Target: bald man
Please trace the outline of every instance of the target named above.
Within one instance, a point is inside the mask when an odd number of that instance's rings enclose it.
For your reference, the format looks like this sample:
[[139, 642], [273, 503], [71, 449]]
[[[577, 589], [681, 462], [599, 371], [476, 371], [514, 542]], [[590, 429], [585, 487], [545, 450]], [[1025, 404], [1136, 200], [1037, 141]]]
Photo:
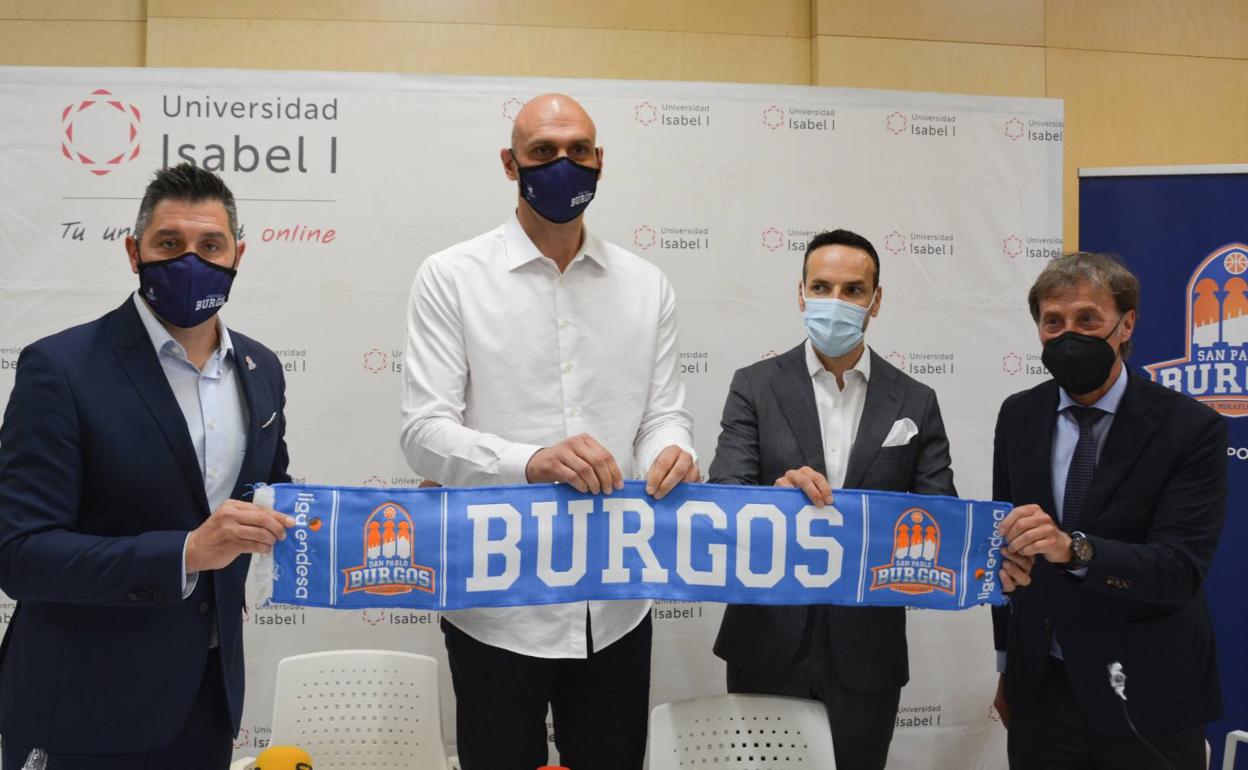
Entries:
[[[452, 487], [562, 482], [582, 492], [610, 495], [628, 479], [644, 476], [648, 493], [660, 499], [679, 483], [700, 479], [692, 447], [692, 424], [679, 375], [674, 293], [657, 267], [589, 232], [583, 212], [594, 198], [604, 162], [593, 122], [576, 100], [550, 93], [531, 100], [516, 117], [510, 146], [499, 152], [504, 177], [518, 184], [517, 209], [501, 227], [426, 258], [415, 276], [409, 304], [401, 442], [410, 466], [423, 478]], [[648, 601], [615, 601], [447, 612], [442, 622], [456, 697], [458, 752], [464, 770], [531, 770], [547, 763], [546, 714], [550, 707], [561, 764], [581, 770], [640, 770], [644, 759], [651, 639]]]

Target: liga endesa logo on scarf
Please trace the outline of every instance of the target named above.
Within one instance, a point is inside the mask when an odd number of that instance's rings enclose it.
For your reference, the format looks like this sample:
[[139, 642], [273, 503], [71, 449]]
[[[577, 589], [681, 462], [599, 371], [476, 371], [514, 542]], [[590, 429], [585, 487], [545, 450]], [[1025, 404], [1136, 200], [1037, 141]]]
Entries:
[[295, 516], [289, 538], [274, 546], [273, 602], [344, 609], [448, 610], [603, 600], [652, 599], [783, 605], [822, 604], [919, 607], [950, 610], [1003, 601], [997, 574], [1003, 542], [994, 528], [1009, 509], [1009, 504], [888, 492], [837, 490], [832, 505], [816, 507], [796, 489], [682, 483], [660, 501], [646, 495], [643, 482], [631, 481], [610, 496], [582, 494], [565, 485], [544, 484], [477, 488], [382, 489], [280, 484], [257, 491], [256, 502]]

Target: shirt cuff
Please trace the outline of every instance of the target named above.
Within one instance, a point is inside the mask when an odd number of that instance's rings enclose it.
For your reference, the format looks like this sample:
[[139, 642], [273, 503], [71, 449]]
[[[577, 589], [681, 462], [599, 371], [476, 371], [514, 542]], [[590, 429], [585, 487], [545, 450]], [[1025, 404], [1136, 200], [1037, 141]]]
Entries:
[[544, 447], [516, 442], [507, 447], [500, 455], [499, 462], [499, 485], [522, 485], [528, 483], [526, 472], [527, 464], [534, 454]]
[[198, 576], [199, 572], [194, 572], [188, 573], [186, 569], [186, 551], [189, 541], [190, 533], [188, 533], [183, 545], [181, 561], [182, 571], [181, 569], [182, 577], [181, 581], [182, 589], [182, 599], [185, 600], [192, 594], [197, 584]]
[[687, 439], [687, 431], [671, 431], [670, 433], [656, 437], [658, 440], [649, 441], [637, 458], [638, 465], [637, 470], [638, 478], [646, 478], [652, 466], [659, 455], [670, 446], [677, 446], [689, 454], [693, 460], [694, 466], [698, 464], [698, 456], [691, 443]]
[[1084, 578], [1088, 571], [1088, 567], [1082, 567], [1077, 569], [1071, 570], [1067, 570], [1068, 574], [1080, 578]]
[[1002, 674], [1006, 671], [1007, 654], [1006, 650], [996, 650], [996, 672]]

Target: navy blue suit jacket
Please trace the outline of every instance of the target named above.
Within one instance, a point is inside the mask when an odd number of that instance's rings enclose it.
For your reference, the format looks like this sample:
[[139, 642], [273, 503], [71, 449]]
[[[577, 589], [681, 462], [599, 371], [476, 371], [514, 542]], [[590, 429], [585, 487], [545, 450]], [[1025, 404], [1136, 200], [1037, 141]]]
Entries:
[[[173, 741], [190, 712], [210, 653], [220, 655], [232, 723], [237, 731], [243, 703], [244, 685], [241, 619], [249, 557], [240, 557], [224, 569], [200, 574], [192, 596], [182, 599], [182, 553], [186, 535], [210, 515], [201, 472], [184, 418], [131, 298], [100, 319], [37, 341], [23, 350], [0, 434], [0, 589], [18, 602], [0, 651], [0, 736], [57, 753], [109, 754], [152, 750]], [[246, 453], [232, 496], [242, 497], [253, 483], [288, 481], [282, 367], [272, 351], [232, 331], [237, 374], [248, 411]], [[212, 622], [219, 630], [219, 648], [209, 651]]]
[[[1036, 558], [1031, 585], [1015, 590], [1008, 606], [993, 609], [997, 650], [1008, 650], [1005, 676], [1006, 698], [1012, 712], [1022, 713], [1036, 706], [1053, 635], [1057, 634], [1074, 693], [1089, 721], [1103, 733], [1130, 735], [1119, 701], [1109, 686], [1107, 665], [1121, 661], [1127, 677], [1126, 692], [1132, 722], [1143, 732], [1161, 735], [1194, 727], [1218, 718], [1220, 699], [1213, 633], [1202, 587], [1220, 535], [1226, 507], [1227, 429], [1223, 417], [1196, 401], [1131, 373], [1095, 470], [1079, 525], [1094, 547], [1094, 557], [1083, 579]], [[996, 425], [993, 498], [1021, 506], [1034, 503], [1052, 514], [1051, 455], [1059, 388], [1052, 380], [1006, 399]]]

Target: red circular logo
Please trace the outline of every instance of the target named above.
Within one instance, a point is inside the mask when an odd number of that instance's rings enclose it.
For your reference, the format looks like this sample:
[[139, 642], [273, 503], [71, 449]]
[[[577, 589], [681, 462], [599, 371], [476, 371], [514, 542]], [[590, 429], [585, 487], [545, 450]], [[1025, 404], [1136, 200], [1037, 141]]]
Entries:
[[387, 368], [389, 361], [388, 356], [381, 350], [374, 348], [364, 354], [363, 361], [363, 368], [369, 372], [376, 374]]
[[762, 245], [769, 250], [774, 252], [784, 245], [784, 237], [781, 231], [774, 227], [768, 227], [762, 233]]
[[634, 242], [639, 248], [647, 250], [655, 244], [657, 239], [656, 231], [651, 227], [647, 225], [643, 225], [634, 229]]
[[643, 101], [634, 107], [634, 117], [637, 123], [647, 127], [656, 121], [658, 116], [656, 107], [651, 103]]
[[783, 125], [785, 118], [785, 114], [782, 109], [774, 105], [770, 105], [762, 111], [762, 121], [764, 125], [773, 130]]
[[1022, 371], [1023, 365], [1022, 357], [1018, 354], [1013, 352], [1009, 352], [1003, 356], [1002, 363], [1002, 368], [1005, 373], [1011, 375], [1017, 375]]
[[1003, 239], [1003, 250], [1004, 254], [1012, 258], [1019, 256], [1022, 252], [1022, 240], [1013, 234]]
[[137, 107], [121, 100], [106, 89], [95, 89], [88, 97], [64, 107], [62, 114], [61, 153], [67, 160], [79, 164], [96, 176], [104, 176], [124, 163], [134, 160], [140, 153], [139, 129], [141, 114]]
[[502, 111], [503, 117], [509, 121], [514, 121], [520, 110], [524, 105], [524, 102], [515, 97], [511, 97], [502, 103]]
[[886, 129], [895, 135], [899, 135], [906, 130], [908, 123], [908, 119], [903, 113], [895, 111], [887, 116], [885, 122]]
[[1012, 117], [1004, 123], [1004, 132], [1007, 137], [1014, 141], [1016, 141], [1024, 135], [1024, 124], [1018, 117]]

